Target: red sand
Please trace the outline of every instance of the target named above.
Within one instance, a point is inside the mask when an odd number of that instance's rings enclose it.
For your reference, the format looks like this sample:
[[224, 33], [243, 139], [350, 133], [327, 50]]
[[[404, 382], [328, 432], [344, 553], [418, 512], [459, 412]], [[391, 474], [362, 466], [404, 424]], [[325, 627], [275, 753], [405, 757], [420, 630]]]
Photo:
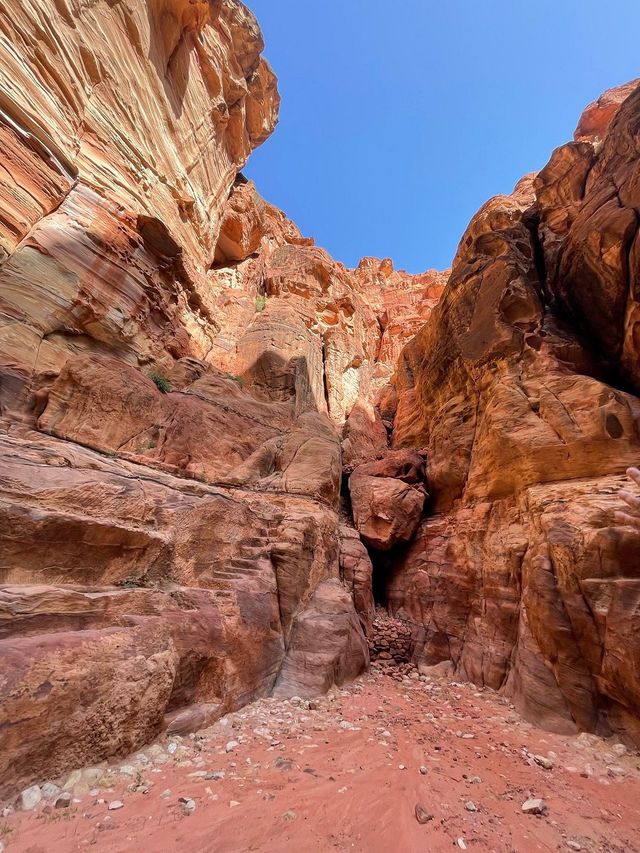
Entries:
[[[114, 788], [83, 796], [67, 810], [40, 806], [32, 812], [17, 812], [0, 821], [0, 836], [8, 853], [59, 853], [90, 848], [100, 851], [278, 851], [350, 851], [419, 853], [458, 850], [461, 838], [469, 851], [640, 851], [640, 762], [637, 755], [612, 752], [613, 744], [586, 735], [567, 737], [542, 732], [523, 721], [493, 692], [442, 680], [395, 679], [374, 671], [347, 689], [317, 700], [315, 710], [280, 700], [262, 700], [194, 737], [161, 740], [164, 747], [173, 739], [179, 749], [160, 764], [147, 764], [136, 781], [150, 786], [148, 793], [131, 792], [132, 778], [118, 774]], [[545, 816], [523, 815], [521, 805], [529, 796], [544, 798], [549, 808]], [[552, 754], [554, 768], [543, 770], [530, 756]], [[197, 807], [192, 815], [184, 815], [178, 797], [192, 797]], [[216, 781], [188, 776], [207, 771], [224, 771], [225, 779]], [[418, 803], [434, 818], [421, 826], [414, 815]], [[123, 809], [108, 812], [108, 802], [123, 800]], [[242, 743], [227, 754], [224, 747], [232, 739]], [[133, 757], [114, 766], [137, 763]], [[466, 810], [471, 801], [479, 811]]]

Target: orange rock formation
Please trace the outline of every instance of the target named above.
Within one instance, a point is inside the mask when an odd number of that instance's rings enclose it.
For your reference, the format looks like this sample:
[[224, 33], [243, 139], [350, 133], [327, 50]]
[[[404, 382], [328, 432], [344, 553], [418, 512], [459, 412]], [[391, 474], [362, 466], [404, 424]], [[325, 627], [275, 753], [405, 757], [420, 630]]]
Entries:
[[481, 208], [463, 237], [451, 272], [408, 276], [386, 260], [366, 259], [353, 271], [336, 262], [259, 194], [239, 169], [275, 127], [279, 98], [256, 21], [239, 0], [70, 3], [28, 0], [10, 3], [0, 17], [0, 34], [10, 49], [0, 55], [0, 476], [0, 744], [0, 796], [75, 766], [131, 752], [163, 730], [188, 732], [262, 695], [310, 695], [356, 677], [367, 667], [375, 590], [412, 628], [412, 655], [421, 665], [450, 660], [461, 675], [512, 695], [523, 711], [549, 727], [640, 735], [638, 532], [613, 522], [623, 470], [640, 456], [636, 296], [640, 92], [633, 84], [603, 97], [584, 114], [574, 141], [556, 150], [547, 168]]

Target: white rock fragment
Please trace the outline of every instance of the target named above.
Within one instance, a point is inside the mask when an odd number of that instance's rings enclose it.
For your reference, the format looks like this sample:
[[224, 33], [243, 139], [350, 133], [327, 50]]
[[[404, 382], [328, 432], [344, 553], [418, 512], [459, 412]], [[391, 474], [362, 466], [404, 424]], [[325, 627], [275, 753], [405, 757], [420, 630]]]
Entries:
[[182, 813], [188, 816], [194, 813], [196, 809], [196, 805], [195, 801], [191, 798], [183, 797], [179, 797], [178, 801], [181, 807]]
[[55, 800], [60, 794], [62, 789], [57, 785], [51, 782], [45, 782], [41, 787], [41, 792], [43, 800], [51, 801]]
[[68, 808], [71, 803], [72, 797], [70, 792], [62, 792], [56, 800], [55, 803], [55, 809]]
[[547, 809], [547, 806], [544, 800], [540, 798], [528, 798], [522, 805], [521, 809], [524, 814], [530, 814], [537, 815], [546, 813]]
[[31, 810], [37, 806], [42, 800], [42, 794], [38, 785], [34, 785], [24, 790], [23, 790], [20, 796], [20, 805], [23, 810]]

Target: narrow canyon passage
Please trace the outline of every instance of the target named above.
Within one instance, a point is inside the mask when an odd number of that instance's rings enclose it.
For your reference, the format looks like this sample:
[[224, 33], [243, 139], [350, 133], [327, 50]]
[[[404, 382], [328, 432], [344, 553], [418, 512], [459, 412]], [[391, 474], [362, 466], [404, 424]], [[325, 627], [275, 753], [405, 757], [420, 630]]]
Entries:
[[626, 494], [629, 467], [640, 464], [640, 79], [610, 89], [585, 108], [571, 140], [554, 149], [546, 166], [481, 206], [462, 235], [450, 269], [406, 273], [389, 258], [364, 257], [351, 269], [317, 245], [243, 173], [247, 160], [277, 127], [280, 97], [258, 22], [241, 0], [6, 0], [0, 17], [0, 851], [303, 851], [634, 851], [640, 849], [640, 512], [637, 494]]
[[[263, 699], [193, 735], [166, 737], [124, 760], [71, 774], [65, 787], [72, 796], [64, 808], [42, 800], [35, 811], [14, 813], [0, 823], [1, 839], [9, 853], [64, 853], [94, 849], [120, 853], [146, 850], [180, 853], [186, 849], [230, 853], [238, 851], [355, 851], [359, 853], [442, 853], [462, 849], [508, 853], [573, 850], [595, 853], [629, 853], [640, 850], [640, 761], [622, 747], [585, 734], [567, 737], [546, 733], [521, 719], [509, 702], [490, 691], [437, 676], [421, 676], [409, 664], [391, 666], [383, 659], [353, 685], [314, 699]], [[543, 814], [525, 814], [524, 803], [543, 799]]]

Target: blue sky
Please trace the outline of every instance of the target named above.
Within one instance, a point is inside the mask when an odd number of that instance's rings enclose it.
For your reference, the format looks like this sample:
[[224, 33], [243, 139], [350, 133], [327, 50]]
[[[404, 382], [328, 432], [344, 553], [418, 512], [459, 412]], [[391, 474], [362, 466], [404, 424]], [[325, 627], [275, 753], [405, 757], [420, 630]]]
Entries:
[[261, 24], [266, 42], [265, 54], [278, 74], [282, 100], [280, 122], [273, 136], [253, 154], [245, 170], [266, 199], [282, 208], [300, 227], [339, 260], [353, 267], [363, 255], [391, 256], [398, 267], [414, 272], [448, 266], [470, 217], [485, 200], [498, 192], [509, 192], [519, 177], [546, 164], [552, 149], [570, 139], [583, 107], [606, 89], [640, 75], [640, 5], [637, 0], [400, 0], [246, 0]]

